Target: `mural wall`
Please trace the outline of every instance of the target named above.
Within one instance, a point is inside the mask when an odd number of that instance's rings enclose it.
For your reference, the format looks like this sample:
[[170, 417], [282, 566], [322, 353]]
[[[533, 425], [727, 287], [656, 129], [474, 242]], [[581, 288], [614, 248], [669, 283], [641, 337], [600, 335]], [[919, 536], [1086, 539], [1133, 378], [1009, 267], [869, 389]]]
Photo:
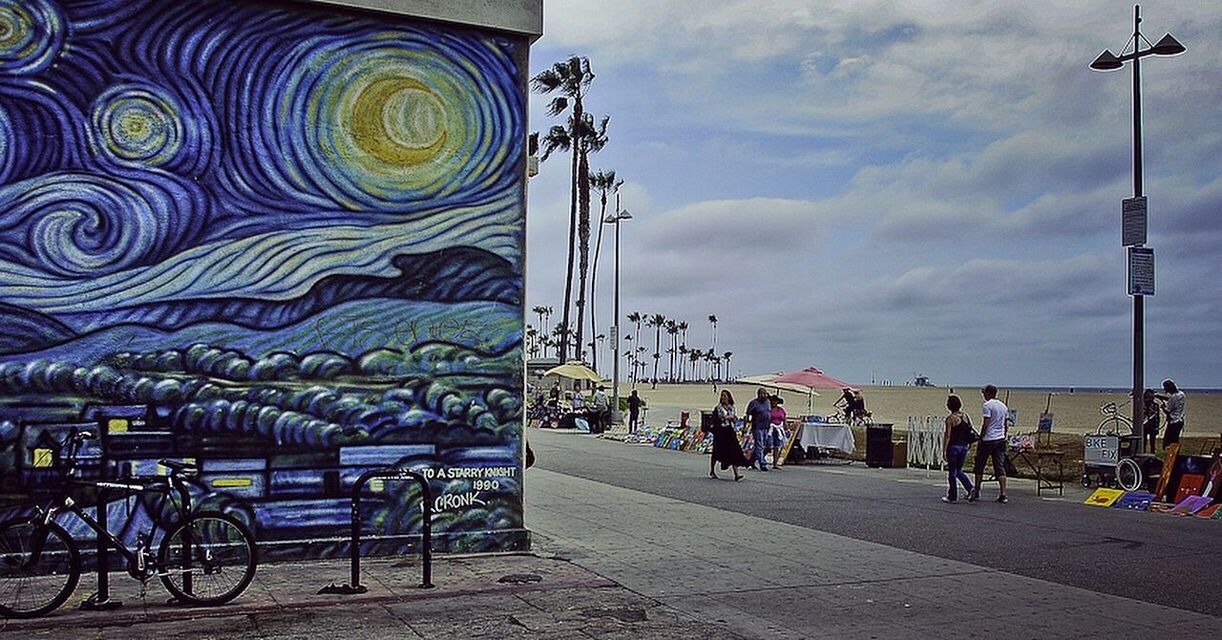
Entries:
[[[58, 442], [73, 425], [99, 432], [102, 438], [88, 454], [89, 473], [156, 473], [159, 457], [193, 458], [203, 468], [195, 499], [247, 519], [273, 554], [335, 553], [347, 527], [352, 480], [364, 470], [391, 463], [417, 468], [434, 478], [437, 544], [456, 549], [504, 549], [524, 544], [521, 511], [521, 378], [525, 40], [307, 4], [224, 0], [0, 0], [0, 490], [6, 500], [1, 519], [57, 475]], [[367, 491], [366, 530], [404, 548], [420, 527], [419, 502], [412, 487], [390, 484]], [[111, 503], [116, 515], [137, 508], [130, 535], [157, 515], [147, 504]], [[337, 539], [307, 546], [276, 542]]]

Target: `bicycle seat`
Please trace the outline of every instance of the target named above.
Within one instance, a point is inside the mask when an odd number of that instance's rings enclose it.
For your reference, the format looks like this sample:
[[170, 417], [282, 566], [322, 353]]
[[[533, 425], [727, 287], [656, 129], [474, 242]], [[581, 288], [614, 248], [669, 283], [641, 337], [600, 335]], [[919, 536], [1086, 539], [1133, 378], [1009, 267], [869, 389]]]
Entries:
[[199, 474], [199, 469], [197, 465], [179, 461], [166, 459], [162, 459], [157, 462], [163, 466], [170, 469], [173, 474], [187, 476], [195, 476]]

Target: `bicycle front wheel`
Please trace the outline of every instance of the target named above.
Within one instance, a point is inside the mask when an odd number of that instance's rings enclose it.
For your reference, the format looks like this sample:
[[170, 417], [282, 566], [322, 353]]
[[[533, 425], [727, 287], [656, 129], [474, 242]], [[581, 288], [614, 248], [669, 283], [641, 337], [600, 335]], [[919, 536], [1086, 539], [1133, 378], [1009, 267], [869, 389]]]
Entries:
[[227, 603], [241, 594], [253, 579], [257, 563], [256, 547], [252, 535], [245, 525], [230, 515], [212, 511], [205, 511], [194, 514], [164, 537], [160, 545], [158, 554], [160, 578], [167, 590], [181, 601], [189, 604], [211, 606]]
[[65, 602], [77, 585], [80, 575], [80, 559], [75, 543], [60, 525], [52, 523], [10, 521], [0, 526], [0, 616], [15, 618], [33, 618], [52, 612]]

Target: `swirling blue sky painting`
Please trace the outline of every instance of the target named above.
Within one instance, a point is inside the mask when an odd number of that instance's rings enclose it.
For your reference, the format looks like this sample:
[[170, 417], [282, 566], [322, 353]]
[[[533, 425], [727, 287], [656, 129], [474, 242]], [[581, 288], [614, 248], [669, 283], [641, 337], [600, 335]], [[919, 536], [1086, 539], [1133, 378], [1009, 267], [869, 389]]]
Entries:
[[[321, 502], [276, 511], [266, 505], [309, 495], [316, 480], [309, 473], [277, 476], [278, 465], [346, 478], [377, 462], [423, 466], [518, 465], [520, 425], [525, 40], [379, 14], [353, 12], [304, 3], [200, 0], [0, 0], [0, 399], [0, 441], [9, 448], [5, 478], [28, 473], [21, 449], [36, 422], [79, 420], [98, 407], [138, 407], [150, 429], [175, 433], [173, 441], [120, 455], [118, 443], [138, 427], [104, 435], [105, 464], [137, 464], [159, 452], [216, 460], [264, 459], [256, 485], [211, 498], [237, 505], [267, 536], [318, 523]], [[441, 528], [520, 527], [519, 477], [506, 477], [476, 512], [441, 515]], [[286, 464], [259, 451], [298, 454]], [[334, 495], [334, 482], [315, 490]], [[228, 444], [207, 448], [208, 437]]]

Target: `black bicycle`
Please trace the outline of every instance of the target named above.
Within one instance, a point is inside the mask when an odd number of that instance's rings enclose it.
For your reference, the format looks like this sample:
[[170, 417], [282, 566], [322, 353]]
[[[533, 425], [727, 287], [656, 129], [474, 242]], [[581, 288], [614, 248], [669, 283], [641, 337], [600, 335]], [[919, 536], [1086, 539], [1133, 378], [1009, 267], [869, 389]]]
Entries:
[[[120, 478], [112, 480], [82, 480], [76, 478], [77, 457], [83, 443], [93, 438], [93, 434], [73, 429], [61, 445], [64, 482], [54, 498], [44, 506], [36, 506], [33, 517], [0, 523], [0, 616], [26, 618], [48, 614], [64, 604], [80, 581], [81, 559], [76, 540], [54, 520], [65, 511], [73, 513], [126, 559], [128, 574], [145, 583], [156, 576], [180, 603], [208, 606], [225, 604], [240, 595], [253, 580], [257, 563], [256, 544], [246, 525], [229, 515], [214, 511], [191, 511], [187, 480], [199, 474], [196, 465], [166, 459], [159, 463], [170, 470], [169, 476]], [[155, 517], [151, 531], [139, 533], [134, 549], [103, 528], [71, 496], [74, 488], [161, 495], [158, 513], [166, 513], [167, 506], [178, 515], [162, 534]], [[160, 542], [155, 557], [151, 549], [158, 538]], [[99, 510], [107, 507], [100, 501]]]

